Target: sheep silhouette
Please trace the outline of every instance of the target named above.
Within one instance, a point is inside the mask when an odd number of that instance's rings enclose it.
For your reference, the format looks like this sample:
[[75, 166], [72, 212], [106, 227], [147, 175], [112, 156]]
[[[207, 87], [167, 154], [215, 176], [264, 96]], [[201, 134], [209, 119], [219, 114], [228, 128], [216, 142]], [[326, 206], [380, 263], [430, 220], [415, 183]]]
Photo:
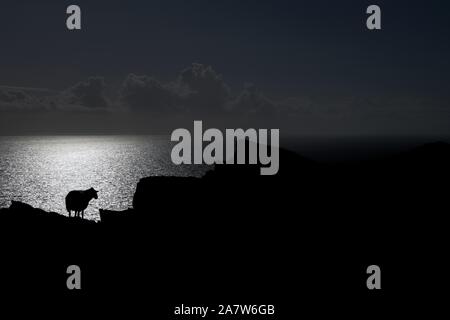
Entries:
[[92, 199], [98, 199], [97, 193], [99, 192], [94, 189], [95, 188], [91, 188], [87, 190], [76, 190], [70, 191], [67, 195], [65, 199], [66, 208], [69, 214], [69, 217], [71, 217], [71, 211], [74, 211], [74, 216], [79, 218], [80, 212], [84, 220], [84, 211], [87, 207], [89, 203]]

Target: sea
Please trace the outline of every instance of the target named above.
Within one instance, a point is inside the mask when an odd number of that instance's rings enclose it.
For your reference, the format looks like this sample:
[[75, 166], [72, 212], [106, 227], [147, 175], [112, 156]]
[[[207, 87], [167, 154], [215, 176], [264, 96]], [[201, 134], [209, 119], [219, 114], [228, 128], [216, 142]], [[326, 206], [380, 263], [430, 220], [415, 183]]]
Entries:
[[93, 220], [99, 220], [99, 208], [113, 210], [124, 210], [132, 206], [132, 199], [139, 179], [150, 176], [202, 176], [208, 170], [208, 166], [178, 166], [173, 164], [170, 157], [171, 147], [170, 138], [165, 136], [25, 136], [15, 137], [0, 137], [0, 207], [9, 207], [11, 200], [21, 201], [38, 208], [63, 214], [67, 214], [65, 206], [65, 197], [70, 190], [84, 190], [92, 187], [99, 191], [97, 200], [93, 199], [85, 212], [85, 218]]
[[[122, 210], [132, 207], [132, 199], [139, 179], [150, 176], [203, 176], [212, 166], [194, 165], [175, 165], [171, 162], [170, 155], [173, 144], [168, 136], [1, 136], [0, 138], [0, 208], [9, 207], [12, 200], [21, 201], [42, 209], [67, 215], [65, 204], [65, 197], [70, 190], [84, 190], [92, 187], [99, 191], [97, 200], [92, 200], [85, 212], [85, 218], [99, 221], [99, 209]], [[293, 150], [303, 156], [319, 162], [334, 163], [364, 160], [402, 152], [424, 143], [442, 140], [449, 142], [448, 138], [443, 139], [429, 136], [423, 137], [339, 137], [316, 136], [312, 137], [288, 137], [282, 141], [282, 147]], [[284, 164], [280, 157], [280, 167]]]

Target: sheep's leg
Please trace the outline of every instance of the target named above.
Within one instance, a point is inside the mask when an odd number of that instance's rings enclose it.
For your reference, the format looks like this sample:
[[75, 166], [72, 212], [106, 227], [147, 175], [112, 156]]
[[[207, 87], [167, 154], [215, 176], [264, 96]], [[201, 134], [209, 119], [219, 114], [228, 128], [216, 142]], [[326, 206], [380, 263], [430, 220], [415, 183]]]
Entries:
[[72, 211], [68, 210], [68, 215], [69, 219], [71, 216], [71, 212]]

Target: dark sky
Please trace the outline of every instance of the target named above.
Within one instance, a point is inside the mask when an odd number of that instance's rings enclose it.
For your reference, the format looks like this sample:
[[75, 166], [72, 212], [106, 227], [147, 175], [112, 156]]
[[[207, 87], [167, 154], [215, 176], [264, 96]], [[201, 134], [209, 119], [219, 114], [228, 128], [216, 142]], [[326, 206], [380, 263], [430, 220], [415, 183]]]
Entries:
[[[189, 125], [187, 119], [198, 118], [211, 121], [211, 125], [242, 126], [276, 126], [292, 133], [333, 134], [423, 134], [450, 134], [450, 114], [449, 110], [450, 4], [446, 1], [340, 1], [233, 0], [221, 1], [15, 1], [1, 1], [0, 8], [0, 94], [1, 134], [44, 133], [106, 133], [151, 132], [172, 129], [180, 125]], [[382, 31], [368, 31], [365, 25], [366, 9], [369, 4], [378, 4], [382, 10]], [[70, 4], [80, 5], [82, 12], [82, 31], [66, 30], [66, 7]]]

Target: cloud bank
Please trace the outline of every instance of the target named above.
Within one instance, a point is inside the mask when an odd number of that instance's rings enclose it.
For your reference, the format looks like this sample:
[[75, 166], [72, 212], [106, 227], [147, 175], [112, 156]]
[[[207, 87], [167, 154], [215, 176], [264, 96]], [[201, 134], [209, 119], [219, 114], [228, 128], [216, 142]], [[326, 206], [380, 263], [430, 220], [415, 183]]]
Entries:
[[[111, 132], [118, 126], [126, 124], [126, 130], [140, 127], [142, 131], [165, 127], [172, 128], [193, 119], [218, 119], [234, 126], [258, 126], [284, 128], [288, 131], [300, 133], [360, 132], [364, 131], [377, 132], [419, 130], [436, 130], [449, 127], [450, 109], [446, 103], [448, 97], [431, 97], [421, 93], [395, 94], [329, 93], [317, 94], [303, 94], [276, 100], [268, 96], [254, 84], [248, 83], [237, 89], [233, 89], [213, 67], [198, 63], [194, 63], [179, 72], [172, 81], [162, 81], [151, 75], [128, 74], [117, 87], [109, 86], [103, 77], [91, 77], [58, 92], [46, 89], [34, 88], [24, 88], [0, 86], [0, 111], [3, 117], [6, 113], [25, 114], [61, 114], [60, 120], [51, 120], [68, 125], [69, 120], [62, 118], [68, 112], [73, 115], [80, 114], [100, 114], [90, 119], [91, 126], [108, 127]], [[74, 117], [83, 123], [84, 118]]]

